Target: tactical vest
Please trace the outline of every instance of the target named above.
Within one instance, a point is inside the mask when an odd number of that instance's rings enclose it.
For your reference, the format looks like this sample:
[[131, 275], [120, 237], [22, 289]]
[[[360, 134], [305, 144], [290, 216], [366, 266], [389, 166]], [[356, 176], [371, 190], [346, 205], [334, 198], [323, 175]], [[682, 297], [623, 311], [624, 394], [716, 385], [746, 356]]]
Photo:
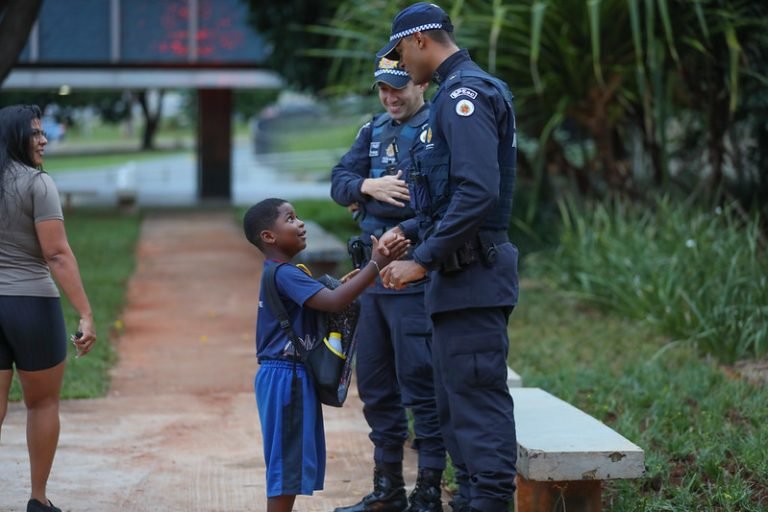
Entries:
[[[480, 230], [496, 231], [507, 230], [510, 222], [515, 181], [516, 157], [516, 130], [512, 95], [507, 85], [502, 81], [481, 71], [475, 70], [459, 70], [441, 85], [433, 99], [433, 105], [437, 105], [440, 96], [451, 86], [457, 84], [464, 77], [473, 77], [481, 79], [490, 84], [500, 93], [505, 100], [508, 114], [507, 126], [499, 126], [499, 139], [497, 160], [499, 164], [500, 180], [498, 201], [481, 226]], [[421, 180], [426, 186], [427, 195], [420, 198], [416, 190], [416, 208], [429, 216], [434, 223], [442, 219], [447, 209], [456, 186], [450, 182], [450, 154], [436, 154], [419, 160], [418, 164], [417, 181]], [[438, 107], [434, 107], [430, 116], [430, 127], [434, 127], [434, 116]]]
[[[371, 141], [369, 150], [370, 166], [370, 178], [379, 178], [388, 174], [395, 175], [398, 170], [403, 170], [403, 180], [407, 180], [411, 164], [410, 150], [421, 131], [421, 124], [415, 122], [422, 111], [418, 111], [413, 118], [406, 122], [396, 125], [391, 122], [390, 116], [386, 113], [377, 116], [372, 120]], [[414, 216], [413, 210], [408, 206], [403, 208], [392, 205], [386, 205], [379, 203], [376, 210], [385, 210], [376, 214], [366, 211], [360, 223], [361, 228], [364, 232], [375, 234], [380, 231], [388, 229], [402, 221]]]

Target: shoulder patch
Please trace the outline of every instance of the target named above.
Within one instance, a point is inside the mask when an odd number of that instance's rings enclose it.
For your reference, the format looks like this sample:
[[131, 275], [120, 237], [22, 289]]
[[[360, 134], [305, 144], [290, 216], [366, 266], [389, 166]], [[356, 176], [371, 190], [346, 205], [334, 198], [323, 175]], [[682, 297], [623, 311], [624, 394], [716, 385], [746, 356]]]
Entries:
[[476, 98], [478, 93], [474, 90], [466, 87], [460, 87], [451, 92], [450, 96], [453, 100], [461, 96], [469, 96], [472, 100]]
[[455, 109], [456, 113], [460, 116], [464, 116], [464, 117], [472, 115], [474, 112], [475, 108], [474, 104], [470, 101], [465, 99], [461, 99], [456, 105]]

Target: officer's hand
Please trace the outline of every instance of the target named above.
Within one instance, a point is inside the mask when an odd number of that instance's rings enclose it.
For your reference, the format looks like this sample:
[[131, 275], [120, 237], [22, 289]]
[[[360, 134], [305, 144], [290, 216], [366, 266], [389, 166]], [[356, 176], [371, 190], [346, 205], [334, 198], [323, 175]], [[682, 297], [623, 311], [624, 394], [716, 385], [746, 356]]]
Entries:
[[359, 209], [359, 204], [356, 202], [354, 202], [347, 206], [347, 210], [351, 213], [354, 213], [358, 211]]
[[402, 230], [401, 230], [399, 226], [395, 226], [381, 235], [379, 241], [385, 246], [392, 243], [392, 240], [400, 238], [404, 238], [404, 234]]
[[399, 170], [396, 175], [389, 175], [378, 178], [368, 178], [363, 181], [361, 187], [361, 192], [378, 200], [384, 202], [400, 207], [405, 207], [407, 204], [401, 201], [410, 202], [410, 197], [407, 183], [402, 178], [403, 170]]
[[403, 261], [394, 261], [381, 271], [381, 276], [382, 282], [385, 287], [393, 289], [400, 289], [404, 288], [406, 284], [422, 279], [426, 274], [427, 270], [415, 261], [411, 260], [405, 260]]

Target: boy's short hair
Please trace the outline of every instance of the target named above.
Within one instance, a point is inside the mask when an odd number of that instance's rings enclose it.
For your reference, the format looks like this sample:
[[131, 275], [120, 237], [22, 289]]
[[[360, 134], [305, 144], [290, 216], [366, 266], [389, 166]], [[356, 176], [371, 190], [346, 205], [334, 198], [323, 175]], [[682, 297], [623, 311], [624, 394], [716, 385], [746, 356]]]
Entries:
[[288, 201], [278, 198], [270, 198], [261, 201], [248, 209], [243, 218], [243, 227], [245, 236], [250, 243], [262, 250], [264, 249], [260, 235], [261, 231], [272, 229], [279, 214], [279, 207]]

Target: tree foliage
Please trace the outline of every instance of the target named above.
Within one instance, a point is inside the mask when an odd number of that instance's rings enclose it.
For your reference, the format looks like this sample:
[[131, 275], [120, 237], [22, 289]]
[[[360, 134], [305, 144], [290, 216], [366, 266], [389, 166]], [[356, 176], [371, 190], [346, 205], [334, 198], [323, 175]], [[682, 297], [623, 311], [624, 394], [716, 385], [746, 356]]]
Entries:
[[[522, 153], [530, 157], [523, 169], [536, 194], [572, 190], [588, 197], [616, 193], [642, 199], [652, 190], [676, 188], [695, 196], [721, 201], [728, 194], [741, 194], [743, 202], [768, 194], [768, 147], [766, 143], [768, 108], [768, 4], [758, 0], [454, 0], [443, 4], [455, 23], [457, 39], [486, 69], [508, 81], [516, 96]], [[329, 80], [337, 91], [360, 90], [369, 79], [370, 58], [389, 36], [389, 21], [406, 2], [347, 0], [340, 5], [331, 23], [307, 29], [333, 38], [334, 46], [312, 52], [335, 59], [329, 69]]]
[[325, 0], [321, 2], [310, 0], [244, 0], [250, 7], [250, 24], [268, 41], [271, 51], [266, 63], [281, 74], [286, 83], [301, 90], [320, 91], [326, 86], [328, 60], [309, 57], [308, 52], [313, 49], [327, 47], [330, 43], [329, 38], [323, 34], [306, 32], [303, 28], [308, 25], [321, 24], [329, 22], [342, 0]]

